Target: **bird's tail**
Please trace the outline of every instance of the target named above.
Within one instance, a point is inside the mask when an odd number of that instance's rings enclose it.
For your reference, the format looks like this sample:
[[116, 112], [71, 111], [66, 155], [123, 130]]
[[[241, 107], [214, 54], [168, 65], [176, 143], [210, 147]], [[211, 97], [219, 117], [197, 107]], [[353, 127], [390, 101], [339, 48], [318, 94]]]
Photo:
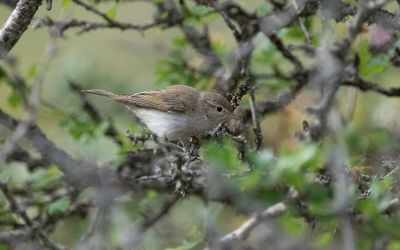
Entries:
[[87, 90], [82, 90], [83, 93], [88, 93], [97, 95], [104, 96], [111, 98], [114, 98], [119, 95], [117, 95], [111, 92], [99, 89], [91, 89]]

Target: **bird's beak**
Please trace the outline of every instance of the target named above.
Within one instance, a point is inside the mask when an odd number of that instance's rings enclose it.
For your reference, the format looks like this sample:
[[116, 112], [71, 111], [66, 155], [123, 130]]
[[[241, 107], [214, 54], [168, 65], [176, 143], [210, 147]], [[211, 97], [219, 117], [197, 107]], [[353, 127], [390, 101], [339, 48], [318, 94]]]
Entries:
[[228, 118], [229, 120], [233, 119], [234, 120], [238, 120], [242, 122], [243, 122], [243, 119], [238, 116], [237, 114], [233, 113], [231, 114], [230, 114]]
[[227, 121], [227, 125], [228, 129], [229, 130], [231, 134], [236, 135], [240, 134], [243, 129], [243, 120], [236, 114], [231, 114], [228, 119]]

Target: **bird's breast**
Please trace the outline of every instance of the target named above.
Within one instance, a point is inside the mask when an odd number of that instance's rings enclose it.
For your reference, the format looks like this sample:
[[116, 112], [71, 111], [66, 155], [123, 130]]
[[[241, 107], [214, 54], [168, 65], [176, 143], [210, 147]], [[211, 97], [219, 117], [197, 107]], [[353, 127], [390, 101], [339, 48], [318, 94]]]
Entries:
[[183, 139], [188, 137], [193, 136], [199, 135], [209, 129], [211, 124], [210, 124], [208, 119], [205, 115], [201, 115], [182, 113], [172, 113], [154, 110], [150, 109], [145, 109], [135, 108], [130, 110], [132, 110], [140, 120], [141, 122], [145, 124], [150, 131], [160, 137], [165, 137], [171, 140]]

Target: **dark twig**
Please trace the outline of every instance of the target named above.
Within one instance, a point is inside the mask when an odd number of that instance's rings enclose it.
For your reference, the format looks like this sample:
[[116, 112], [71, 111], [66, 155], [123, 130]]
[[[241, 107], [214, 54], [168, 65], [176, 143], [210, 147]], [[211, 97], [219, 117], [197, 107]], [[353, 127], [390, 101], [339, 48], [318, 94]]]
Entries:
[[157, 26], [163, 23], [162, 21], [157, 21], [149, 24], [137, 25], [129, 23], [125, 23], [114, 21], [111, 23], [105, 22], [107, 23], [99, 23], [87, 21], [82, 21], [74, 19], [67, 21], [55, 21], [48, 17], [46, 18], [36, 20], [34, 27], [38, 28], [43, 27], [49, 27], [51, 35], [55, 37], [59, 37], [63, 36], [66, 30], [74, 28], [78, 29], [77, 34], [81, 34], [99, 29], [118, 29], [122, 31], [132, 30], [142, 32]]
[[396, 97], [400, 96], [400, 88], [396, 87], [389, 88], [385, 88], [373, 82], [359, 78], [355, 80], [347, 80], [342, 83], [343, 84], [341, 85], [354, 87], [359, 89], [362, 91], [369, 91], [376, 92], [389, 97]]
[[269, 36], [269, 37], [271, 41], [277, 48], [282, 54], [284, 57], [294, 64], [296, 73], [297, 72], [301, 72], [303, 69], [303, 67], [301, 61], [295, 56], [292, 53], [289, 49], [287, 49], [283, 43], [276, 34], [273, 34]]
[[108, 23], [113, 24], [114, 24], [114, 20], [110, 19], [106, 14], [101, 12], [94, 7], [80, 0], [72, 0], [74, 3], [81, 6], [90, 12], [91, 12], [107, 21]]
[[211, 5], [221, 16], [229, 28], [232, 32], [237, 42], [239, 42], [242, 40], [242, 36], [240, 31], [237, 28], [231, 21], [227, 15], [225, 14], [224, 10], [223, 10], [216, 4], [212, 2]]
[[253, 131], [255, 135], [255, 145], [257, 150], [261, 148], [263, 144], [263, 137], [261, 129], [260, 122], [257, 116], [256, 109], [255, 99], [254, 86], [251, 82], [250, 76], [248, 76], [245, 85], [249, 85], [249, 97], [251, 118], [253, 126]]

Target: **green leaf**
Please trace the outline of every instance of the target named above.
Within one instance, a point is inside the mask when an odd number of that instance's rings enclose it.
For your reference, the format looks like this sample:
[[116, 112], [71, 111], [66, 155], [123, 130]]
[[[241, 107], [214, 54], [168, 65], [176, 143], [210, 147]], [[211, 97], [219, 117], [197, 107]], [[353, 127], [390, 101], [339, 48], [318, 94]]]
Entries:
[[22, 98], [20, 96], [16, 91], [12, 91], [11, 95], [8, 98], [8, 103], [9, 103], [11, 107], [15, 108], [19, 106], [22, 102]]
[[7, 244], [0, 244], [0, 250], [8, 250], [9, 249]]
[[192, 14], [195, 16], [199, 17], [203, 17], [204, 15], [209, 14], [209, 13], [214, 11], [212, 7], [207, 6], [203, 5], [196, 5], [192, 10]]
[[118, 3], [117, 3], [106, 12], [106, 16], [111, 19], [114, 20], [117, 14]]
[[61, 175], [62, 177], [62, 173], [56, 166], [52, 166], [47, 169], [39, 172], [37, 174], [36, 180], [33, 182], [32, 187], [33, 190], [39, 190], [49, 186], [50, 185], [59, 182]]
[[105, 134], [105, 133], [108, 129], [110, 125], [111, 124], [107, 121], [103, 121], [101, 122], [100, 122], [94, 130], [94, 135], [98, 137], [99, 136], [101, 136]]
[[[287, 174], [295, 174], [291, 177], [295, 178], [303, 166], [307, 165], [307, 167], [313, 167], [317, 166], [318, 156], [318, 146], [315, 144], [302, 144], [296, 151], [292, 152], [285, 152], [281, 154], [275, 166], [272, 168], [271, 177], [276, 180], [284, 176], [288, 178]], [[299, 179], [294, 179], [291, 181], [296, 181]]]
[[102, 136], [106, 132], [110, 125], [108, 121], [103, 121], [99, 123], [95, 122], [85, 111], [80, 113], [75, 113], [71, 114], [66, 117], [60, 122], [60, 126], [66, 128], [72, 136], [76, 139], [83, 139], [87, 141], [94, 138]]
[[196, 229], [198, 228], [194, 227], [188, 232], [187, 239], [183, 241], [182, 245], [177, 247], [171, 248], [167, 248], [164, 250], [190, 250], [195, 249], [196, 246], [200, 244], [203, 240], [203, 236], [201, 232]]
[[64, 9], [69, 7], [71, 3], [71, 0], [62, 0], [61, 3], [61, 8]]
[[236, 182], [239, 184], [236, 186], [240, 187], [241, 190], [246, 191], [251, 190], [257, 187], [265, 178], [265, 173], [257, 169], [256, 169], [246, 174], [245, 178], [240, 178], [236, 179]]
[[269, 3], [264, 3], [259, 6], [258, 5], [257, 11], [257, 15], [260, 16], [265, 16], [273, 10], [273, 6]]
[[386, 55], [378, 55], [373, 57], [371, 53], [369, 51], [369, 44], [367, 39], [362, 39], [359, 46], [359, 56], [360, 60], [359, 69], [360, 77], [365, 78], [378, 74], [382, 72], [388, 67], [390, 59], [390, 57]]
[[34, 77], [36, 75], [37, 71], [37, 64], [33, 64], [29, 67], [28, 72], [28, 77]]
[[167, 11], [163, 11], [165, 12], [161, 13], [160, 18], [159, 16], [160, 20], [167, 19], [169, 15], [169, 12]]
[[174, 46], [179, 48], [183, 48], [187, 46], [188, 44], [187, 40], [183, 37], [177, 37], [173, 38], [173, 42], [172, 40]]
[[390, 250], [396, 250], [400, 249], [400, 241], [398, 240], [392, 240], [389, 244], [387, 249]]
[[282, 215], [279, 220], [282, 227], [287, 232], [292, 235], [300, 235], [306, 232], [308, 227], [303, 218], [297, 218], [285, 213], [285, 214]]
[[331, 232], [325, 232], [316, 239], [316, 245], [319, 247], [327, 247], [332, 241], [335, 234]]
[[264, 150], [257, 152], [252, 152], [250, 155], [250, 157], [254, 166], [256, 169], [265, 170], [271, 167], [276, 162], [276, 158], [271, 150], [265, 149]]
[[238, 170], [240, 167], [240, 162], [237, 157], [238, 153], [235, 147], [233, 142], [230, 140], [224, 140], [223, 144], [219, 143], [213, 142], [207, 144], [202, 147], [202, 151], [204, 155], [204, 159], [206, 159], [211, 162], [215, 164], [219, 167], [223, 169], [231, 171]]
[[59, 213], [61, 213], [67, 211], [71, 202], [69, 197], [65, 196], [65, 197], [60, 198], [50, 204], [47, 209], [49, 214], [52, 215]]
[[192, 27], [196, 25], [198, 21], [195, 17], [187, 17], [189, 18], [185, 18], [183, 22], [183, 25], [188, 27]]
[[226, 48], [226, 44], [222, 41], [218, 40], [214, 40], [213, 42], [212, 40], [211, 46], [214, 51], [221, 54], [225, 52]]

